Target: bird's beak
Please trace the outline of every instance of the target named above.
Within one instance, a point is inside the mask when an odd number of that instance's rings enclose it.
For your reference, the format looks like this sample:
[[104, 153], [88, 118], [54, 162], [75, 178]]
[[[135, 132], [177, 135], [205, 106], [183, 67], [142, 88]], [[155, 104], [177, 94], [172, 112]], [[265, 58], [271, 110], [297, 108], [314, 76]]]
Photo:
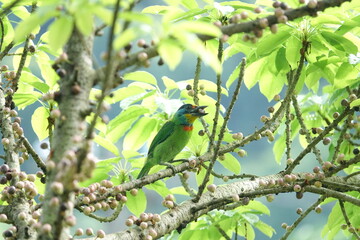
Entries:
[[204, 109], [208, 106], [198, 106], [196, 107], [191, 110], [191, 114], [194, 116], [200, 117], [203, 116], [207, 115], [209, 113], [206, 113]]

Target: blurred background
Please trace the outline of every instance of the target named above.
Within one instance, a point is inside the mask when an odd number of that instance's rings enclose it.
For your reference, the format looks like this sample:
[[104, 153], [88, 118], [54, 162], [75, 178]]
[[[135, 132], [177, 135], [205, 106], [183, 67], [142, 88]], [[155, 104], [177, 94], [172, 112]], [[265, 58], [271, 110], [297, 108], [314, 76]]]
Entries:
[[[268, 102], [265, 97], [261, 94], [257, 85], [249, 90], [243, 85], [228, 126], [233, 132], [243, 132], [246, 136], [261, 127], [260, 116], [268, 114], [267, 108], [274, 105], [274, 102]], [[272, 239], [279, 239], [283, 234], [285, 230], [279, 226], [284, 222], [291, 224], [297, 219], [296, 209], [300, 207], [305, 210], [317, 199], [316, 195], [305, 193], [301, 200], [296, 199], [295, 193], [276, 195], [274, 202], [268, 203], [264, 197], [257, 199], [267, 205], [271, 212], [271, 216], [262, 215], [260, 219], [274, 228], [276, 232]], [[239, 159], [241, 166], [241, 173], [252, 174], [262, 176], [277, 173], [285, 168], [284, 158], [279, 166], [275, 161], [272, 150], [273, 145], [264, 138], [243, 147], [247, 152], [247, 156]], [[161, 77], [166, 76], [177, 81], [192, 79], [194, 75], [196, 63], [196, 57], [190, 53], [185, 52], [181, 63], [174, 71], [170, 71], [168, 66], [157, 66], [158, 58], [152, 59], [150, 67], [145, 69], [140, 68], [136, 70], [148, 71], [156, 77], [161, 87]], [[288, 239], [322, 239], [321, 234], [322, 226], [326, 223], [328, 214], [333, 204], [324, 205], [322, 214], [311, 213]], [[101, 228], [107, 233], [117, 232], [126, 229], [124, 222], [131, 213], [125, 209], [120, 215], [117, 220], [111, 223], [101, 223], [80, 214], [76, 211], [77, 221], [77, 227], [87, 228], [92, 227], [95, 231]], [[34, 104], [18, 112], [21, 117], [25, 135], [44, 160], [49, 152], [40, 148], [40, 144], [31, 126], [31, 115], [40, 104]], [[147, 212], [160, 213], [166, 210], [161, 204], [162, 198], [153, 191], [145, 190], [148, 200]], [[95, 39], [94, 52], [94, 57], [99, 67], [104, 64], [100, 56], [106, 50], [107, 28], [104, 35]], [[244, 55], [238, 54], [225, 62], [222, 78], [224, 83]], [[295, 171], [311, 171], [316, 164], [315, 158], [310, 154]], [[216, 75], [208, 66], [202, 66], [201, 78], [216, 82]], [[22, 170], [28, 173], [35, 173], [39, 170], [30, 158], [22, 166]], [[100, 159], [107, 159], [115, 156], [102, 148], [95, 145], [96, 156]], [[164, 1], [155, 0], [151, 1], [141, 1], [134, 10], [139, 11], [145, 7], [156, 4], [163, 5]], [[171, 188], [180, 185], [178, 175], [167, 182], [167, 186]], [[119, 104], [114, 104], [108, 115], [112, 118], [118, 114], [120, 110]], [[230, 97], [222, 96], [222, 105], [228, 107], [234, 86], [229, 89]], [[302, 150], [297, 139], [294, 139], [296, 146], [293, 150], [293, 156]], [[7, 64], [11, 69], [15, 69], [10, 58], [5, 58], [2, 65]], [[255, 239], [269, 239], [257, 230]], [[46, 24], [34, 41], [35, 44], [46, 28]], [[187, 198], [176, 195], [178, 204]], [[197, 189], [193, 175], [190, 183], [193, 188]], [[0, 231], [7, 229], [8, 225], [0, 224]], [[35, 75], [41, 76], [38, 69], [33, 69]], [[327, 153], [325, 149], [321, 149], [325, 159]], [[216, 184], [223, 184], [222, 180], [216, 180]], [[149, 44], [152, 39], [144, 37]], [[215, 98], [215, 94], [207, 93], [211, 96]], [[342, 235], [336, 239], [345, 239]], [[121, 150], [122, 143], [117, 145]], [[250, 0], [242, 2], [254, 3]], [[4, 154], [1, 147], [0, 154]], [[143, 149], [145, 154], [148, 149]], [[14, 21], [20, 20], [14, 17]], [[119, 87], [127, 86], [124, 84]]]

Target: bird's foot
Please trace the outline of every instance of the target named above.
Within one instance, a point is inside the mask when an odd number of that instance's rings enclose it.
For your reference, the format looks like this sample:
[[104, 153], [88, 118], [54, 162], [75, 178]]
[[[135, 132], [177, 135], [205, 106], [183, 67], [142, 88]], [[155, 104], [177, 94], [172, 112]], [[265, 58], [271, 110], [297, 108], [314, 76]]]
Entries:
[[172, 160], [168, 162], [172, 163], [181, 162], [181, 163], [188, 162], [188, 160], [186, 159], [178, 159], [176, 160]]
[[160, 163], [160, 165], [162, 165], [166, 166], [166, 167], [171, 169], [173, 172], [174, 175], [176, 172], [174, 166], [168, 163]]

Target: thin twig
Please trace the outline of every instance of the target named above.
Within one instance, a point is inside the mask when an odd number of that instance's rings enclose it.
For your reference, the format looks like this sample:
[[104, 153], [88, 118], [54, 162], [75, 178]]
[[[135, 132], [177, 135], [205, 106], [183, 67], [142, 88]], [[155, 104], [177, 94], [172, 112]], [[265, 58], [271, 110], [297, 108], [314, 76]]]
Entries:
[[320, 203], [324, 201], [326, 197], [325, 196], [321, 196], [318, 200], [309, 207], [306, 211], [302, 213], [296, 221], [292, 224], [290, 228], [286, 230], [285, 234], [281, 237], [281, 240], [286, 240], [288, 237], [293, 231], [300, 223], [310, 212], [314, 210], [314, 208], [318, 206]]
[[358, 171], [353, 173], [352, 173], [344, 177], [345, 182], [346, 181], [350, 178], [352, 177], [360, 174], [360, 171]]
[[206, 215], [210, 218], [211, 221], [218, 230], [221, 235], [227, 240], [231, 240], [231, 239], [226, 233], [220, 226], [218, 223], [215, 223], [215, 219], [209, 214]]
[[188, 193], [190, 197], [195, 197], [196, 195], [196, 194], [192, 188], [191, 189], [185, 178], [182, 174], [178, 174], [179, 177], [182, 185], [187, 193]]
[[107, 46], [107, 51], [109, 55], [109, 57], [105, 71], [104, 81], [102, 87], [101, 91], [101, 95], [98, 100], [98, 103], [97, 108], [94, 114], [94, 116], [87, 130], [87, 134], [85, 138], [90, 139], [92, 138], [92, 134], [96, 124], [97, 119], [100, 115], [102, 107], [102, 104], [107, 94], [107, 91], [112, 82], [113, 78], [114, 65], [113, 62], [114, 54], [112, 53], [113, 49], [113, 42], [115, 31], [115, 27], [120, 7], [120, 0], [117, 0], [114, 11], [111, 28], [110, 31]]
[[[340, 209], [341, 209], [344, 219], [348, 227], [348, 228], [353, 227], [350, 221], [346, 212], [345, 205], [344, 207], [344, 202], [340, 200], [339, 201]], [[360, 237], [356, 230], [351, 233], [357, 238], [356, 239], [360, 240]]]
[[352, 120], [350, 120], [351, 116], [349, 115], [347, 120], [344, 122], [343, 127], [341, 130], [340, 135], [336, 143], [335, 149], [331, 163], [332, 162], [333, 164], [336, 160], [336, 159], [338, 156], [340, 149], [340, 147], [344, 139], [344, 136], [348, 128], [348, 122]]
[[[235, 89], [229, 106], [227, 109], [221, 129], [219, 134], [217, 143], [215, 147], [213, 156], [211, 160], [203, 181], [201, 185], [199, 186], [198, 193], [194, 201], [198, 201], [205, 188], [206, 185], [209, 180], [210, 176], [212, 170], [219, 152], [221, 143], [223, 139], [227, 124], [229, 120], [234, 106], [239, 94], [241, 85], [243, 80], [244, 73], [246, 62], [245, 57], [244, 59], [243, 57], [242, 62], [240, 69], [237, 85]], [[217, 121], [215, 117], [213, 121]], [[215, 127], [215, 125], [213, 130], [214, 132]]]
[[5, 34], [4, 33], [4, 27], [3, 20], [4, 19], [0, 18], [0, 22], [1, 32], [0, 47], [0, 51], [2, 48]]
[[347, 194], [339, 192], [335, 190], [324, 188], [323, 187], [319, 188], [314, 186], [305, 186], [304, 189], [307, 192], [315, 193], [318, 194], [323, 195], [327, 197], [331, 197], [348, 202], [360, 207], [360, 199], [357, 198]]
[[5, 57], [12, 48], [14, 45], [13, 41], [12, 43], [11, 41], [0, 54], [0, 61]]
[[[221, 95], [222, 91], [221, 84], [221, 74], [217, 74], [216, 78], [217, 78], [216, 82], [217, 88], [217, 97], [215, 105], [216, 107], [215, 113], [213, 121], [213, 126], [211, 134], [209, 141], [209, 145], [208, 148], [211, 152], [214, 145], [215, 138], [217, 130], [218, 121], [220, 112], [221, 100]], [[218, 52], [218, 59], [221, 63], [222, 60], [223, 50], [223, 44], [219, 39]]]
[[350, 166], [358, 163], [359, 161], [360, 163], [360, 153], [353, 158], [349, 160], [342, 163], [342, 164], [335, 167], [327, 172], [325, 172], [325, 176], [327, 177], [332, 175], [344, 169], [345, 169]]
[[[229, 175], [219, 174], [212, 170], [211, 173], [214, 177], [221, 179], [227, 178], [230, 179], [239, 179], [250, 178], [254, 179], [258, 177], [258, 176], [251, 174], [237, 174]], [[200, 165], [206, 169], [208, 169], [208, 165], [207, 167], [204, 163], [200, 163], [202, 164]]]
[[285, 119], [286, 117], [285, 126], [286, 126], [285, 133], [286, 141], [285, 139], [286, 147], [286, 158], [289, 159], [291, 158], [291, 123], [290, 109], [291, 101], [286, 105], [285, 112]]
[[[295, 110], [296, 117], [300, 125], [302, 130], [305, 134], [305, 137], [308, 144], [312, 142], [311, 136], [306, 126], [300, 110], [300, 107], [297, 100], [297, 98], [294, 94], [294, 96], [292, 96], [292, 100], [293, 106]], [[320, 165], [321, 164], [323, 163], [320, 152], [315, 145], [312, 149], [312, 150], [316, 157], [316, 158]]]
[[45, 174], [46, 172], [46, 166], [44, 162], [36, 152], [32, 146], [31, 145], [27, 138], [23, 136], [21, 136], [20, 139], [24, 145], [26, 149], [30, 154], [31, 155], [38, 166]]
[[[199, 105], [199, 101], [198, 92], [199, 82], [201, 70], [201, 63], [202, 61], [200, 57], [198, 57], [196, 66], [194, 79], [193, 84], [193, 89], [194, 93], [193, 100], [195, 104], [195, 105]], [[204, 130], [204, 131], [210, 139], [210, 133], [207, 124], [203, 118], [201, 116], [200, 120], [203, 126]]]
[[2, 11], [0, 13], [0, 17], [2, 17], [2, 16], [7, 14], [11, 9], [12, 8], [18, 3], [22, 1], [23, 0], [16, 0], [14, 1], [6, 7], [2, 9]]
[[308, 144], [308, 145], [297, 157], [293, 162], [292, 164], [288, 166], [289, 167], [285, 170], [284, 174], [288, 174], [292, 172], [295, 167], [297, 166], [307, 153], [309, 153], [313, 147], [314, 146], [318, 144], [324, 137], [326, 135], [343, 119], [347, 116], [353, 114], [354, 110], [349, 109], [351, 108], [346, 108], [343, 113], [341, 113], [339, 117], [335, 119], [332, 123], [325, 128], [323, 132], [322, 132], [315, 138], [314, 138], [312, 142]]
[[[118, 205], [113, 213], [109, 216], [105, 217], [101, 217], [92, 213], [85, 215], [90, 217], [94, 219], [95, 219], [100, 222], [111, 222], [117, 219], [117, 218], [122, 210], [123, 206], [123, 204], [118, 204]], [[75, 208], [81, 212], [83, 212], [83, 208], [76, 206]]]

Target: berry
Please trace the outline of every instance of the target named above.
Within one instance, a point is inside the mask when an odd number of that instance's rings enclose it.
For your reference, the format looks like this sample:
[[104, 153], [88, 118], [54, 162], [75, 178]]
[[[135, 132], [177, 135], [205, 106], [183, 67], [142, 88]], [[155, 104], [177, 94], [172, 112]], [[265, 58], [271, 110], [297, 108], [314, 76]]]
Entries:
[[318, 214], [322, 212], [322, 208], [320, 206], [316, 206], [318, 207], [315, 207], [315, 212], [318, 213]]
[[280, 6], [280, 2], [278, 1], [274, 1], [276, 2], [273, 2], [272, 6], [275, 8], [279, 8]]
[[284, 15], [284, 11], [282, 9], [278, 8], [274, 11], [274, 15], [278, 18]]
[[323, 144], [326, 145], [330, 144], [331, 143], [331, 139], [329, 137], [325, 137], [323, 140]]
[[244, 11], [240, 13], [241, 20], [242, 19], [244, 20], [248, 18], [248, 13]]
[[353, 150], [353, 154], [356, 155], [358, 155], [360, 151], [358, 148], [354, 148]]
[[207, 186], [208, 191], [213, 192], [215, 192], [216, 188], [216, 185], [215, 184], [211, 184]]
[[318, 3], [317, 4], [317, 0], [310, 0], [307, 5], [308, 7], [314, 9], [312, 8], [316, 8]]
[[131, 188], [130, 193], [132, 196], [136, 196], [138, 194], [138, 190], [136, 189], [132, 189]]
[[295, 192], [300, 192], [302, 188], [301, 187], [300, 185], [296, 184], [296, 186], [295, 184], [293, 188]]
[[269, 194], [265, 196], [267, 197], [266, 198], [268, 202], [272, 202], [274, 199], [275, 198], [274, 195], [270, 194]]
[[261, 13], [262, 11], [263, 10], [259, 7], [256, 7], [254, 10], [255, 13]]
[[302, 208], [298, 208], [296, 211], [296, 213], [300, 215], [300, 213], [301, 215], [303, 211]]
[[143, 52], [140, 52], [137, 56], [138, 60], [142, 62], [145, 62], [148, 58], [148, 57], [147, 53]]
[[240, 157], [242, 157], [246, 156], [246, 151], [242, 149], [241, 149], [237, 152]]
[[288, 17], [285, 15], [281, 15], [283, 16], [278, 17], [278, 19], [277, 19], [279, 23], [286, 23], [288, 21]]

